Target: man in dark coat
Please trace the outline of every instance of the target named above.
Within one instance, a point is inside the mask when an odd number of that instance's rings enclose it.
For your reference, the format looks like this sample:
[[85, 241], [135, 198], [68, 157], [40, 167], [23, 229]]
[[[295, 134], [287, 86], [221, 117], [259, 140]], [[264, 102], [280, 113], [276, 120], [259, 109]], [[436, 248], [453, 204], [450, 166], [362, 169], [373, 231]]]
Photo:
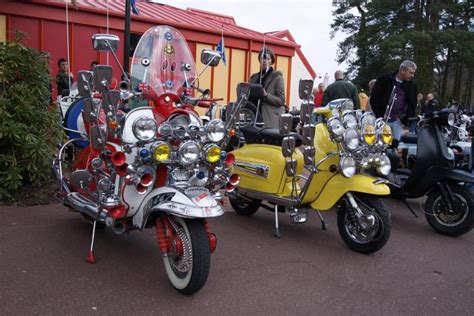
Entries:
[[56, 77], [56, 82], [58, 95], [64, 96], [68, 96], [70, 92], [70, 85], [72, 85], [73, 80], [73, 76], [72, 74], [68, 72], [68, 63], [64, 58], [60, 58], [58, 61], [58, 65], [59, 69], [58, 73]]
[[[398, 71], [390, 74], [384, 74], [377, 78], [371, 94], [370, 101], [372, 110], [377, 117], [384, 117], [387, 110], [387, 106], [393, 102], [388, 119], [389, 125], [392, 127], [393, 139], [400, 140], [403, 124], [408, 125], [408, 118], [414, 117], [417, 101], [417, 85], [411, 80], [414, 76], [417, 68], [415, 62], [406, 60], [401, 63]], [[391, 100], [392, 90], [394, 90], [394, 101]]]
[[351, 82], [344, 79], [344, 74], [341, 70], [337, 70], [334, 76], [336, 81], [329, 85], [324, 92], [323, 98], [322, 105], [325, 105], [331, 101], [341, 98], [349, 98], [353, 101], [354, 105], [354, 109], [360, 109], [360, 100], [358, 94], [357, 87]]

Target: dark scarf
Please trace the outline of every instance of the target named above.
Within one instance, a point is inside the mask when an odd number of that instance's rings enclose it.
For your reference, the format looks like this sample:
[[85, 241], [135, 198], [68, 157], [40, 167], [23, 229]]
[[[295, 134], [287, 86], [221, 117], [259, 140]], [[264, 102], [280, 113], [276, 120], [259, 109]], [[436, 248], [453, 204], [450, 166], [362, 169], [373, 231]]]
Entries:
[[[269, 67], [268, 71], [266, 72], [265, 72], [262, 70], [261, 72], [259, 71], [256, 79], [258, 80], [255, 82], [260, 83], [261, 81], [262, 86], [265, 86], [266, 81], [270, 76], [273, 71], [274, 71], [273, 67]], [[262, 77], [261, 80], [260, 82], [260, 77]]]

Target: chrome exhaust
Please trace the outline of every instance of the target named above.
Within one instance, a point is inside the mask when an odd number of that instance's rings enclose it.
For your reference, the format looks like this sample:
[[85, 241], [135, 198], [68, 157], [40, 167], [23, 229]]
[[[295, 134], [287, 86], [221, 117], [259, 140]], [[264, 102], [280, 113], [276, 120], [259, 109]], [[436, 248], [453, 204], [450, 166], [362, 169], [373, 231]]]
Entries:
[[77, 192], [72, 192], [67, 194], [64, 200], [64, 204], [72, 208], [77, 211], [85, 214], [101, 222], [105, 222], [107, 215], [107, 210], [100, 210], [97, 204], [83, 196]]
[[112, 231], [113, 229], [114, 233], [119, 234], [119, 235], [124, 233], [126, 230], [124, 223], [121, 221], [115, 221], [112, 227]]

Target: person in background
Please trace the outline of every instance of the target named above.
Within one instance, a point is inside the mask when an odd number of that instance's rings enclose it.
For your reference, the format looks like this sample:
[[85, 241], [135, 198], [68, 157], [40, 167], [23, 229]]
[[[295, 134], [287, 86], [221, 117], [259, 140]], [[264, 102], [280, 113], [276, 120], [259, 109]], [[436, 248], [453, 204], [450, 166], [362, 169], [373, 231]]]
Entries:
[[74, 78], [72, 74], [68, 72], [68, 63], [64, 58], [60, 58], [58, 61], [58, 66], [59, 70], [56, 79], [57, 90], [58, 94], [64, 97], [65, 96], [69, 95], [70, 90], [70, 86], [73, 82], [73, 78]]
[[100, 63], [96, 60], [95, 60], [91, 62], [90, 67], [90, 71], [93, 71], [95, 66], [99, 64]]
[[314, 101], [314, 105], [315, 107], [319, 107], [322, 105], [324, 90], [324, 82], [323, 84], [322, 82], [318, 84], [318, 88], [313, 90]]
[[366, 111], [368, 104], [368, 100], [369, 98], [365, 92], [364, 89], [361, 89], [358, 95], [359, 96], [360, 108], [361, 110]]
[[281, 114], [285, 113], [285, 86], [282, 72], [274, 69], [272, 66], [275, 62], [275, 55], [272, 49], [268, 48], [264, 48], [259, 52], [258, 57], [260, 64], [260, 71], [251, 75], [249, 81], [251, 84], [262, 84], [263, 88], [263, 98], [259, 99], [261, 112], [256, 115], [262, 115], [263, 121], [265, 123], [265, 127], [274, 128], [279, 128], [279, 118]]
[[425, 115], [429, 115], [436, 111], [440, 111], [441, 110], [439, 101], [436, 99], [434, 93], [428, 93], [426, 97], [425, 108], [424, 113]]
[[376, 79], [371, 79], [373, 80], [370, 80], [368, 84], [369, 94], [369, 99], [368, 99], [366, 111], [371, 111], [372, 113], [372, 110], [370, 102], [370, 97], [372, 93], [373, 87], [375, 85]]
[[[372, 91], [370, 102], [373, 111], [376, 117], [384, 117], [389, 104], [393, 104], [388, 118], [388, 122], [392, 129], [393, 139], [399, 141], [403, 130], [403, 125], [408, 125], [408, 118], [414, 116], [416, 107], [417, 85], [412, 80], [415, 74], [417, 68], [415, 63], [409, 60], [405, 60], [400, 65], [397, 72], [382, 75], [377, 78]], [[393, 88], [395, 93], [395, 99], [391, 99]]]
[[[415, 117], [424, 113], [423, 98], [424, 98], [423, 94], [419, 93], [417, 95], [417, 103], [415, 111]], [[415, 120], [410, 122], [409, 132], [412, 133], [416, 133], [417, 121]]]
[[351, 82], [344, 79], [344, 74], [341, 70], [337, 70], [334, 76], [336, 81], [329, 85], [324, 92], [322, 105], [325, 105], [331, 101], [336, 99], [343, 98], [349, 98], [353, 101], [354, 105], [354, 109], [359, 109], [360, 105], [359, 98], [356, 86]]

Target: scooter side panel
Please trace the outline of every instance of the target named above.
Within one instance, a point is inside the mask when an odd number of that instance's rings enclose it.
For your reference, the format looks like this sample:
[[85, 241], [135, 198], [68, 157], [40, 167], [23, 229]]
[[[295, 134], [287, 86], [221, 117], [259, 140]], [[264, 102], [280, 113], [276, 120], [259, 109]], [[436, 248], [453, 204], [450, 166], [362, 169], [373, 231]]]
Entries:
[[[317, 163], [326, 157], [329, 153], [333, 152], [338, 151], [338, 147], [335, 143], [331, 141], [331, 137], [329, 132], [325, 123], [319, 123], [314, 127], [316, 128], [315, 133], [314, 143], [315, 151], [315, 159], [316, 163]], [[334, 164], [337, 166], [338, 162], [338, 158], [337, 156], [327, 160], [320, 165], [318, 169], [321, 170], [329, 170], [329, 167]]]
[[[231, 172], [236, 173], [240, 175], [239, 187], [251, 189], [267, 193], [277, 194], [283, 191], [287, 182], [291, 182], [291, 177], [286, 176], [285, 165], [285, 159], [282, 155], [281, 147], [277, 146], [258, 144], [248, 144], [232, 152], [235, 157], [235, 162]], [[303, 167], [303, 157], [300, 151], [296, 150], [293, 156], [297, 161], [297, 174], [301, 174]]]
[[[356, 192], [367, 193], [373, 195], [386, 195], [390, 194], [390, 190], [388, 186], [384, 184], [374, 184], [375, 178], [370, 176], [359, 174], [347, 179], [342, 174], [336, 174], [323, 186], [322, 190], [311, 205], [312, 209], [327, 210], [333, 207], [342, 196], [349, 191]], [[313, 181], [317, 181], [316, 177]]]
[[474, 183], [474, 176], [473, 174], [463, 170], [456, 169], [444, 167], [431, 167], [428, 171], [423, 177], [423, 178], [418, 181], [418, 185], [406, 188], [407, 193], [411, 196], [422, 196], [432, 189], [439, 182], [447, 181], [462, 182]]

